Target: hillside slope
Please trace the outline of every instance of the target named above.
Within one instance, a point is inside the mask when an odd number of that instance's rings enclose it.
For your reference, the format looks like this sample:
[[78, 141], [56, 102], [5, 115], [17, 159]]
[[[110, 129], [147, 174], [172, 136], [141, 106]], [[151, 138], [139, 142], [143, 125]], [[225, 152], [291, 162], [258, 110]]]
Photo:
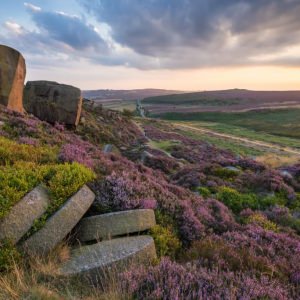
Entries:
[[[227, 150], [218, 148], [205, 141], [185, 136], [164, 122], [146, 119], [135, 120], [124, 117], [119, 113], [85, 104], [81, 121], [77, 129], [69, 129], [60, 124], [50, 125], [31, 116], [15, 113], [0, 107], [0, 178], [4, 178], [9, 172], [16, 175], [16, 169], [27, 165], [19, 160], [33, 159], [31, 153], [47, 153], [34, 163], [38, 166], [46, 164], [78, 164], [81, 168], [92, 170], [96, 177], [87, 183], [97, 197], [87, 215], [93, 215], [129, 209], [148, 208], [155, 210], [157, 225], [150, 232], [155, 241], [159, 260], [148, 268], [141, 266], [132, 268], [118, 277], [111, 289], [119, 300], [124, 293], [130, 299], [182, 299], [235, 298], [296, 299], [300, 296], [299, 284], [300, 260], [300, 218], [300, 165], [295, 165], [275, 170], [244, 156], [238, 156]], [[40, 265], [38, 269], [19, 252], [20, 264], [17, 268], [23, 268], [18, 273], [9, 253], [18, 251], [1, 244], [0, 251], [0, 265], [4, 271], [0, 275], [0, 299], [31, 297], [39, 293], [36, 299], [41, 299], [42, 291], [49, 291], [60, 299], [102, 299], [103, 290], [55, 278], [53, 273], [46, 276], [44, 272], [53, 272], [53, 268]], [[23, 176], [23, 183], [11, 180], [14, 190], [23, 189], [29, 177]], [[0, 184], [0, 203], [6, 203], [8, 189]], [[113, 152], [103, 153], [103, 148], [107, 143], [116, 146]], [[20, 285], [20, 273], [27, 284]], [[6, 147], [10, 142], [20, 146]], [[51, 256], [59, 257], [56, 251]], [[74, 243], [71, 238], [67, 243]]]
[[176, 95], [169, 95], [144, 98], [143, 103], [149, 112], [155, 114], [167, 112], [180, 112], [184, 113], [191, 112], [218, 111], [222, 112], [231, 111], [244, 111], [256, 109], [300, 107], [300, 91], [255, 91], [240, 89], [233, 89], [231, 90], [198, 92], [194, 93], [188, 93]]

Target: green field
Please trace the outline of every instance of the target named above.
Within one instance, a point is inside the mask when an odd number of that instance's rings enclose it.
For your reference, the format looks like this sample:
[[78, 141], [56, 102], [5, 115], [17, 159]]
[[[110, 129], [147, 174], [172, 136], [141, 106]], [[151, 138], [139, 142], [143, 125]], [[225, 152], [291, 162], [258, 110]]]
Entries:
[[248, 146], [250, 145], [244, 145], [238, 142], [223, 138], [213, 136], [208, 134], [196, 132], [194, 131], [184, 130], [180, 129], [180, 133], [185, 136], [190, 137], [194, 139], [204, 141], [209, 143], [217, 147], [222, 149], [226, 149], [231, 151], [237, 155], [254, 157], [261, 156], [265, 154], [270, 153], [266, 150], [264, 150], [258, 147]]
[[154, 116], [167, 120], [178, 121], [201, 122], [201, 126], [209, 126], [213, 130], [237, 135], [245, 137], [253, 138], [276, 143], [288, 146], [300, 148], [300, 109], [279, 109], [277, 110], [268, 110], [252, 111], [235, 113], [213, 112], [183, 113], [167, 113]]
[[123, 100], [121, 101], [107, 101], [101, 102], [99, 100], [99, 103], [101, 103], [104, 108], [119, 111], [123, 111], [124, 109], [132, 111], [135, 111], [136, 107], [136, 101], [134, 100]]

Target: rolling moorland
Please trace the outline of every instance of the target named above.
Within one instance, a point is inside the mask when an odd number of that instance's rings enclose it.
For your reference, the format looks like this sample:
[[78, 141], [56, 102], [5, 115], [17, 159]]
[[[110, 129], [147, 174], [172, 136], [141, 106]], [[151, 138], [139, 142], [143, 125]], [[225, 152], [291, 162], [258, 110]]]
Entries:
[[299, 107], [300, 103], [300, 91], [254, 91], [242, 89], [234, 89], [232, 90], [198, 92], [154, 97], [150, 97], [143, 99], [143, 104], [150, 114], [161, 114], [167, 112], [189, 113], [192, 112], [237, 112], [253, 110], [280, 108]]
[[299, 136], [300, 112], [299, 105], [300, 93], [296, 91], [284, 92], [257, 92], [237, 89], [224, 91], [193, 93], [146, 98], [142, 102], [144, 108], [150, 117], [167, 120], [179, 129], [184, 130], [190, 134], [194, 134], [201, 135], [217, 146], [221, 146], [239, 153], [251, 155], [259, 155], [261, 150], [269, 152], [280, 152], [280, 150], [288, 150], [281, 153], [297, 154], [299, 147]]
[[98, 90], [88, 90], [82, 91], [83, 97], [93, 100], [96, 104], [100, 104], [104, 107], [109, 109], [120, 110], [126, 109], [133, 110], [135, 109], [136, 101], [142, 99], [149, 97], [153, 97], [157, 96], [182, 93], [184, 92], [180, 91], [159, 89], [147, 89], [125, 90], [115, 90], [102, 89]]

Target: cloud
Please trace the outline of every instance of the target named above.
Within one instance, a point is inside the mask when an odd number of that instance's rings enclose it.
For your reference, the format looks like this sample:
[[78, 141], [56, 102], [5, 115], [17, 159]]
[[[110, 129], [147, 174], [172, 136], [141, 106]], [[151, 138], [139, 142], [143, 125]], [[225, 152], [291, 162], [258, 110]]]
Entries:
[[33, 29], [28, 29], [19, 24], [14, 20], [4, 22], [4, 30], [0, 34], [0, 38], [1, 42], [17, 49], [23, 53], [28, 63], [36, 68], [41, 68], [45, 67], [49, 68], [57, 66], [65, 67], [76, 61], [87, 60], [91, 60], [99, 62], [99, 60], [107, 55], [109, 48], [106, 42], [96, 28], [90, 24], [83, 18], [63, 12], [46, 11], [29, 3], [23, 3], [37, 28]]
[[13, 33], [19, 35], [17, 34], [22, 34], [24, 29], [23, 30], [22, 26], [14, 22], [8, 21], [7, 20], [4, 24], [5, 28], [10, 31], [13, 32]]
[[30, 3], [24, 2], [24, 6], [29, 9], [36, 12], [41, 11], [41, 8]]
[[35, 23], [37, 27], [43, 35], [48, 36], [49, 40], [54, 40], [65, 44], [77, 50], [82, 50], [87, 48], [92, 47], [96, 49], [105, 49], [105, 43], [101, 37], [97, 33], [93, 26], [89, 25], [80, 18], [76, 16], [72, 16], [62, 12], [54, 12], [44, 11], [37, 7], [27, 3], [24, 5], [29, 8], [32, 18]]
[[145, 67], [176, 68], [187, 68], [207, 66], [222, 66], [263, 64], [265, 63], [272, 64], [272, 61], [255, 60], [255, 57], [271, 53], [278, 54], [279, 58], [274, 57], [274, 63], [284, 65], [299, 61], [300, 53], [297, 57], [280, 59], [280, 53], [290, 47], [300, 45], [300, 0], [151, 0], [147, 1], [133, 0], [120, 0], [116, 1], [106, 0], [78, 0], [86, 9], [88, 13], [96, 17], [99, 22], [108, 24], [111, 30], [112, 39], [121, 46], [132, 50], [136, 55], [136, 60], [140, 63], [139, 54], [145, 58]]
[[39, 66], [66, 65], [72, 61], [86, 60], [91, 64], [97, 64], [109, 66], [123, 66], [145, 70], [164, 69], [182, 69], [262, 65], [300, 66], [300, 0], [149, 0], [145, 1], [137, 0], [75, 0], [83, 6], [79, 16], [66, 12], [50, 11], [26, 2], [24, 3], [36, 29], [29, 29], [13, 20], [5, 22], [4, 27], [8, 32], [2, 31], [0, 35], [1, 41], [22, 51], [32, 64]]

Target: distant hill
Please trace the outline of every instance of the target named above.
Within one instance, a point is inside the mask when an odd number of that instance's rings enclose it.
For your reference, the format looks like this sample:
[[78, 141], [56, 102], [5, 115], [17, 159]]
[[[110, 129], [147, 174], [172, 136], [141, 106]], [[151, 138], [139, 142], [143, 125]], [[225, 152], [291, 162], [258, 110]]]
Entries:
[[148, 97], [143, 100], [143, 104], [150, 113], [158, 114], [168, 112], [182, 112], [186, 113], [191, 112], [218, 111], [241, 111], [283, 108], [300, 107], [300, 91], [254, 91], [242, 89], [230, 89], [232, 90], [209, 91], [188, 93], [182, 94], [163, 95], [155, 97]]
[[144, 89], [122, 90], [114, 90], [104, 89], [101, 89], [97, 90], [86, 90], [82, 92], [83, 96], [83, 97], [94, 100], [134, 100], [143, 99], [147, 97], [152, 97], [164, 95], [176, 94], [185, 93], [182, 91], [171, 90], [157, 89]]

